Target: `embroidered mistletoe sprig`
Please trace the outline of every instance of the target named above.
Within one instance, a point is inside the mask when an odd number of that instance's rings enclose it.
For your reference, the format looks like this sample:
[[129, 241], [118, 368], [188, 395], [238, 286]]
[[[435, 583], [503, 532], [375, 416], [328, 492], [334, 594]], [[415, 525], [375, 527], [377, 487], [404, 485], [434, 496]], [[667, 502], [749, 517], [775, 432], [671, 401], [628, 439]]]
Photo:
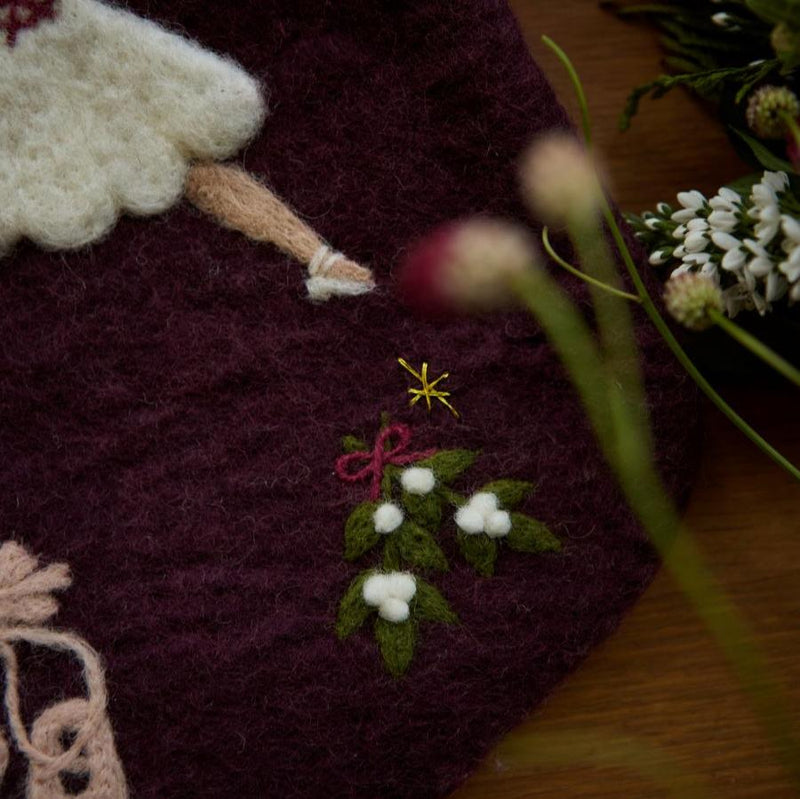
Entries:
[[349, 436], [342, 441], [346, 453], [337, 462], [337, 475], [347, 482], [370, 481], [370, 498], [353, 509], [345, 525], [345, 559], [355, 561], [374, 551], [381, 550], [381, 569], [368, 569], [355, 577], [340, 605], [336, 630], [341, 639], [349, 636], [375, 615], [374, 632], [388, 670], [396, 676], [403, 674], [412, 660], [418, 622], [426, 621], [453, 623], [458, 619], [439, 590], [410, 570], [426, 572], [446, 571], [450, 566], [438, 542], [442, 532], [451, 531], [465, 560], [482, 576], [492, 576], [503, 541], [509, 549], [532, 554], [560, 550], [560, 542], [543, 523], [514, 510], [534, 488], [531, 483], [513, 480], [493, 481], [465, 497], [450, 486], [473, 465], [478, 453], [467, 450], [407, 452], [412, 432], [407, 426], [396, 424], [384, 427], [371, 451], [365, 442]]

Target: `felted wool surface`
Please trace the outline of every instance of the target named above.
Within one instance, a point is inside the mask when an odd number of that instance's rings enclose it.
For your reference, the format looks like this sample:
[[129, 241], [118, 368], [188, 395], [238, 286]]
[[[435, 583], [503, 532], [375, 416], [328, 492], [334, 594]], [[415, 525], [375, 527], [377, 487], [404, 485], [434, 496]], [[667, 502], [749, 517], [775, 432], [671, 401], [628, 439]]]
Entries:
[[[223, 229], [183, 203], [161, 217], [122, 220], [107, 239], [83, 251], [55, 255], [25, 243], [0, 263], [0, 514], [4, 539], [15, 537], [47, 562], [69, 562], [75, 582], [60, 604], [59, 627], [77, 631], [106, 658], [111, 724], [132, 795], [144, 799], [199, 797], [441, 797], [460, 783], [494, 743], [524, 717], [612, 630], [655, 573], [656, 559], [614, 485], [563, 370], [536, 324], [521, 314], [431, 324], [411, 317], [396, 299], [392, 269], [410, 243], [440, 221], [480, 211], [527, 218], [515, 198], [515, 159], [534, 133], [569, 124], [502, 0], [420, 0], [414, 3], [305, 0], [135, 0], [130, 7], [231, 56], [269, 88], [273, 114], [242, 160], [310, 218], [322, 234], [375, 270], [379, 288], [367, 295], [314, 306], [306, 300], [301, 270], [274, 250]], [[499, 475], [538, 483], [522, 510], [546, 522], [564, 547], [545, 556], [503, 552], [493, 578], [481, 578], [459, 558], [452, 538], [442, 541], [452, 569], [435, 581], [461, 622], [423, 627], [412, 667], [398, 680], [386, 673], [368, 627], [339, 642], [333, 632], [339, 600], [360, 568], [343, 560], [344, 523], [369, 486], [343, 483], [333, 472], [344, 434], [374, 442], [383, 410], [413, 429], [412, 448], [479, 449], [482, 453], [459, 487], [466, 495]], [[672, 491], [683, 495], [690, 477], [696, 397], [644, 317], [637, 318], [661, 470]], [[79, 694], [80, 674], [64, 682], [61, 659], [23, 656], [26, 718], [54, 696]], [[459, 420], [441, 406], [407, 408], [407, 377], [396, 357], [451, 373], [447, 383]], [[24, 768], [13, 759], [2, 796], [21, 796]]]

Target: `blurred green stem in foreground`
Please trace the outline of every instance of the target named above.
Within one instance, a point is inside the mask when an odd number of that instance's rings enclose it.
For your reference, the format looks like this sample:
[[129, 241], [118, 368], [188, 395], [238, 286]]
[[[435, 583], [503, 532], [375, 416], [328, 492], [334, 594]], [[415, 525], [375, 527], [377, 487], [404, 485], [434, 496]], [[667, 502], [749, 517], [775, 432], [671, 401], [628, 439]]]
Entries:
[[[612, 209], [604, 197], [602, 212], [636, 289], [639, 300], [656, 328], [684, 369], [708, 398], [733, 424], [761, 450], [781, 466], [796, 479], [800, 481], [800, 470], [752, 428], [718, 393], [697, 368], [677, 340], [655, 305], [638, 271]], [[591, 123], [584, 90], [574, 67], [565, 52], [549, 37], [543, 35], [542, 40], [556, 55], [564, 66], [573, 84], [581, 110], [583, 134], [588, 149], [591, 145]]]
[[[544, 269], [536, 268], [519, 277], [514, 285], [519, 297], [543, 327], [580, 396], [604, 454], [615, 473], [626, 498], [662, 558], [665, 565], [716, 640], [741, 683], [783, 765], [800, 789], [800, 750], [793, 734], [789, 705], [746, 624], [709, 569], [689, 531], [683, 529], [679, 515], [662, 484], [655, 465], [630, 308], [624, 298], [591, 286], [600, 340], [599, 346], [584, 318], [570, 298]], [[604, 197], [598, 210], [606, 220], [648, 315], [682, 364], [708, 395], [710, 390], [730, 419], [739, 419], [705, 381], [683, 351], [656, 308], [639, 275], [610, 205]], [[618, 280], [608, 248], [599, 218], [572, 218], [566, 222], [584, 270], [597, 281], [616, 287]], [[568, 64], [566, 54], [556, 48], [559, 57]], [[570, 75], [578, 82], [574, 69], [569, 65]]]

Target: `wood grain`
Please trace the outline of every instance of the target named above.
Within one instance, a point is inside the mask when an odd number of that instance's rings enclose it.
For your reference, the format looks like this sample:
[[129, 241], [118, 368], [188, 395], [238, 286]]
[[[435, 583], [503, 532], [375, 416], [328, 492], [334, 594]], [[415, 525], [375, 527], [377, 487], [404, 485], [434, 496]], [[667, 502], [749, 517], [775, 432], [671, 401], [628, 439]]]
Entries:
[[[662, 572], [616, 633], [526, 723], [514, 730], [452, 799], [496, 799], [662, 797], [669, 792], [628, 768], [592, 768], [579, 761], [570, 766], [548, 767], [533, 764], [527, 756], [539, 737], [579, 730], [632, 737], [654, 746], [650, 766], [673, 761], [702, 779], [715, 797], [797, 797], [775, 758], [735, 681], [712, 641], [669, 577]], [[640, 211], [691, 186], [709, 192], [747, 170], [707, 111], [681, 92], [645, 105], [631, 132], [620, 134], [615, 125], [629, 88], [659, 72], [659, 51], [652, 31], [621, 22], [599, 9], [592, 0], [561, 0], [557, 3], [511, 0], [533, 52], [570, 110], [576, 110], [567, 81], [555, 58], [538, 40], [548, 33], [571, 54], [585, 82], [593, 115], [596, 142], [605, 155], [616, 199], [624, 209]], [[761, 454], [710, 406], [703, 416], [704, 454], [686, 519], [722, 583], [748, 619], [774, 669], [780, 674], [796, 719], [800, 703], [800, 485]], [[754, 387], [725, 390], [727, 397], [746, 418], [795, 462], [800, 461], [800, 430], [797, 393]]]

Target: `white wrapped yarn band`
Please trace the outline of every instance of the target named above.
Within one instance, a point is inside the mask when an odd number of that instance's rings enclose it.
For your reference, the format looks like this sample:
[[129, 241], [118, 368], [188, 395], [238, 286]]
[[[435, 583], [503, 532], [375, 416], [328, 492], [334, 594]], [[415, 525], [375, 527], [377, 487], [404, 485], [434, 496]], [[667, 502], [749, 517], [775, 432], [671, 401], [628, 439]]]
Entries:
[[311, 259], [308, 265], [308, 273], [313, 277], [319, 276], [324, 277], [330, 271], [334, 264], [340, 260], [344, 259], [344, 254], [333, 250], [327, 245], [323, 243], [317, 250]]

